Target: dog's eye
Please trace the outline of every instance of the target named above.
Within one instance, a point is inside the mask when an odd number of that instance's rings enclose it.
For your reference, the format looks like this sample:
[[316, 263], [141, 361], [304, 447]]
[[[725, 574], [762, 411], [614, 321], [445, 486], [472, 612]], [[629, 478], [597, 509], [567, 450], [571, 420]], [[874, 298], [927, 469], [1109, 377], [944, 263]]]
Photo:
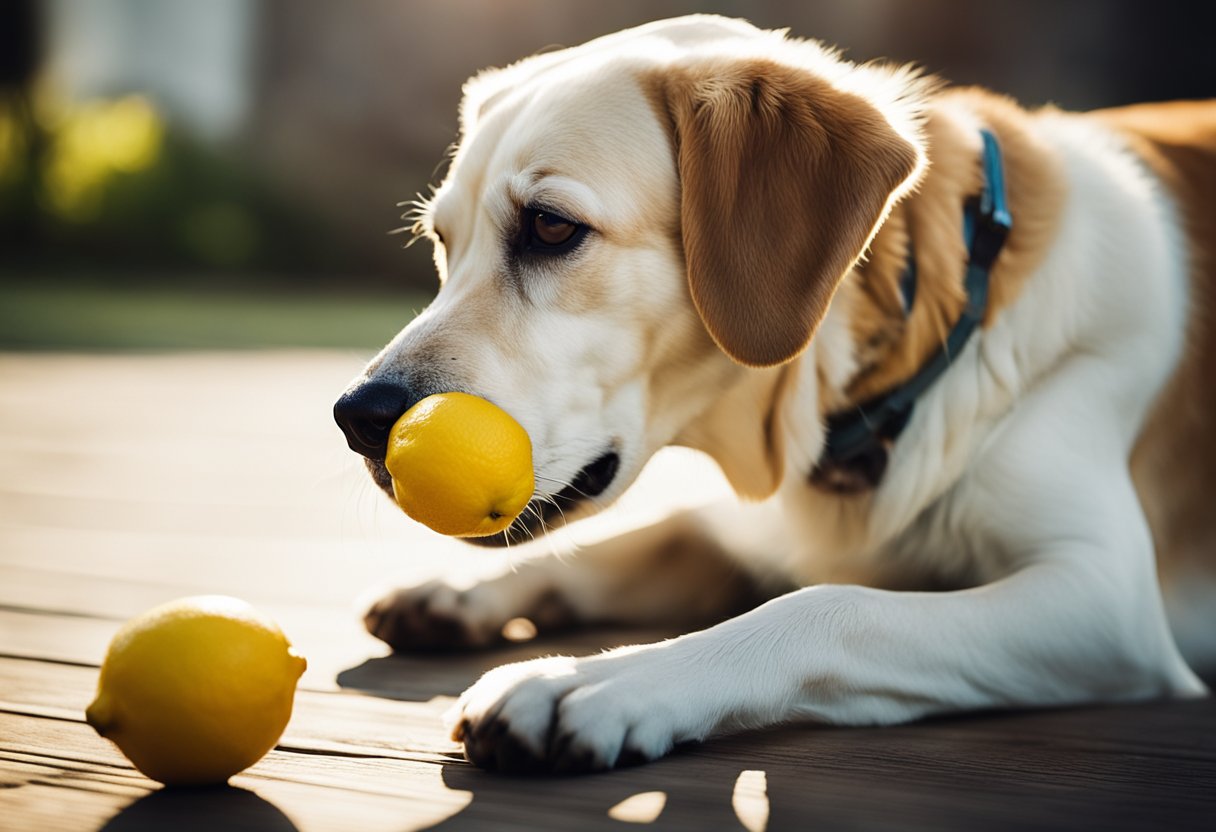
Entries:
[[541, 249], [555, 249], [564, 247], [574, 239], [582, 226], [554, 213], [538, 210], [529, 210], [527, 214], [528, 230], [528, 240], [530, 247]]

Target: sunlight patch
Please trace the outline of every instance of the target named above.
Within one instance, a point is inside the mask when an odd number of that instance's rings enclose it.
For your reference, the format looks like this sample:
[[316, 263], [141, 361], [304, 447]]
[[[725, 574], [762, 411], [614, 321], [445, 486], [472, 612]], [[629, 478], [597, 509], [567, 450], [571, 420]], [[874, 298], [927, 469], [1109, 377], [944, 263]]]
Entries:
[[766, 829], [769, 817], [769, 806], [766, 783], [766, 772], [757, 770], [746, 770], [741, 772], [735, 783], [731, 802], [737, 817], [748, 832], [762, 832]]
[[623, 800], [609, 809], [607, 813], [609, 817], [622, 822], [645, 824], [652, 823], [656, 820], [664, 809], [667, 797], [664, 791], [653, 791], [633, 795]]

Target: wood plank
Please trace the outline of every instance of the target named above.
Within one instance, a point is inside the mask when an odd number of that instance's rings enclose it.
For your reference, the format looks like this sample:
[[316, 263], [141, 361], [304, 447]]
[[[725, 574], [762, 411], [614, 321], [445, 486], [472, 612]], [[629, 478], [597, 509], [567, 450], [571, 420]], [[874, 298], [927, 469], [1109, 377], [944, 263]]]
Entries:
[[[358, 702], [364, 710], [381, 701], [390, 710], [395, 703], [430, 703], [436, 700], [451, 701], [485, 672], [504, 663], [556, 653], [584, 655], [600, 651], [607, 645], [654, 639], [671, 635], [663, 631], [599, 630], [578, 631], [494, 650], [451, 655], [386, 656], [362, 654], [355, 662], [318, 662], [318, 675], [328, 668], [341, 668], [329, 676], [304, 677], [299, 690], [321, 694], [330, 713], [337, 714], [335, 732], [350, 717], [343, 711]], [[51, 659], [37, 653], [38, 639], [26, 641], [28, 634], [50, 631], [47, 643], [55, 643], [70, 636], [71, 642], [100, 644], [107, 639], [118, 623], [43, 614], [22, 614], [0, 611], [0, 622], [14, 618], [32, 619], [37, 626], [22, 626], [16, 646], [26, 655], [0, 656], [0, 701], [82, 711], [95, 690], [100, 655], [85, 655], [72, 650], [62, 650], [66, 657]], [[345, 698], [332, 696], [339, 690], [353, 694]]]
[[[353, 610], [271, 603], [258, 606], [276, 619], [309, 664], [300, 687], [318, 691], [334, 691], [342, 688], [402, 699], [426, 699], [442, 695], [458, 695], [483, 673], [505, 663], [551, 654], [586, 655], [612, 646], [658, 640], [676, 634], [670, 630], [586, 629], [539, 638], [534, 641], [505, 645], [501, 649], [448, 655], [389, 656], [387, 647], [366, 633]], [[111, 617], [0, 607], [0, 700], [3, 696], [3, 656], [99, 668], [109, 642], [122, 620]]]
[[[336, 689], [339, 673], [387, 652], [386, 647], [366, 633], [355, 615], [346, 611], [302, 605], [258, 604], [259, 608], [276, 618], [309, 665], [301, 684], [307, 687], [329, 690]], [[39, 611], [0, 608], [0, 654], [28, 658], [39, 658], [62, 662], [100, 666], [110, 640], [122, 622], [118, 619], [43, 613]], [[182, 593], [169, 591], [159, 600], [167, 600]]]
[[[459, 746], [450, 740], [441, 723], [441, 715], [454, 699], [450, 696], [424, 694], [408, 698], [401, 694], [394, 698], [298, 690], [293, 715], [280, 745], [299, 751], [351, 754], [378, 754], [386, 750], [407, 760], [459, 754]], [[11, 714], [52, 718], [60, 721], [83, 722], [84, 710], [94, 696], [98, 674], [97, 669], [50, 662], [0, 658], [0, 710]]]
[[[232, 778], [232, 789], [161, 789], [134, 771], [110, 744], [97, 738], [87, 726], [67, 722], [0, 715], [0, 759], [9, 781], [0, 792], [0, 816], [22, 829], [72, 829], [107, 823], [107, 828], [161, 829], [186, 823], [186, 828], [219, 828], [337, 830], [356, 828], [371, 830], [421, 829], [460, 810], [469, 799], [443, 786], [440, 766], [398, 759], [326, 757], [275, 750], [247, 772]], [[23, 745], [52, 749], [43, 753], [12, 749], [9, 736], [20, 736]]]
[[[450, 757], [456, 749], [440, 735], [436, 717], [446, 702], [392, 702], [366, 697], [302, 692], [298, 714], [302, 731], [294, 720], [280, 752], [248, 775], [400, 794], [405, 786], [383, 784], [380, 769], [367, 770], [366, 760], [334, 757], [342, 752], [398, 761], [413, 748], [443, 762], [442, 788], [471, 792], [477, 800], [461, 813], [461, 822], [490, 822], [503, 815], [534, 828], [560, 828], [597, 822], [612, 806], [633, 794], [661, 790], [667, 797], [658, 828], [708, 828], [731, 819], [731, 794], [743, 771], [765, 772], [771, 829], [808, 828], [808, 824], [870, 828], [972, 828], [990, 825], [995, 816], [1021, 827], [1131, 829], [1152, 819], [1168, 819], [1173, 828], [1197, 828], [1216, 811], [1216, 797], [1210, 788], [1216, 768], [1216, 702], [1154, 703], [1116, 708], [978, 715], [885, 729], [838, 729], [790, 728], [721, 740], [685, 751], [659, 763], [609, 777], [523, 781], [470, 771]], [[43, 750], [92, 764], [124, 765], [101, 739], [56, 725], [53, 731], [41, 730]], [[43, 669], [43, 679], [29, 678], [27, 698], [43, 698], [50, 684], [76, 689], [88, 670], [81, 668]], [[332, 748], [322, 745], [329, 737], [338, 737]]]
[[[1211, 816], [1212, 804], [1196, 798], [1197, 789], [1179, 797], [1177, 783], [1160, 775], [1149, 780], [1152, 798], [1128, 790], [1111, 771], [1120, 771], [1130, 781], [1150, 772], [1156, 760], [1129, 768], [1115, 759], [1059, 780], [1023, 752], [1010, 759], [1004, 749], [953, 744], [908, 755], [902, 729], [895, 729], [896, 737], [883, 737], [883, 751], [875, 757], [857, 735], [893, 733], [849, 730], [850, 742], [837, 748], [831, 739], [808, 760], [775, 754], [762, 769], [748, 768], [749, 761], [725, 762], [721, 746], [713, 757], [689, 751], [652, 766], [601, 777], [522, 780], [490, 776], [454, 763], [436, 767], [393, 760], [326, 760], [323, 774], [315, 770], [316, 760], [278, 752], [233, 783], [253, 789], [295, 821], [300, 829], [347, 828], [419, 828], [446, 817], [445, 829], [607, 827], [609, 809], [634, 794], [659, 791], [666, 803], [655, 825], [660, 829], [730, 828], [738, 824], [731, 798], [743, 772], [764, 771], [770, 829], [814, 828], [927, 829], [959, 828], [1134, 829], [1165, 825], [1172, 829], [1204, 829]], [[121, 785], [128, 780], [96, 763], [72, 763], [63, 786], [93, 788], [96, 781]], [[1007, 769], [994, 776], [987, 768], [989, 758]], [[50, 740], [59, 747], [71, 746], [61, 735]], [[1010, 783], [1011, 773], [1030, 777]], [[0, 809], [7, 809], [5, 795], [0, 792]], [[385, 797], [390, 799], [386, 812], [379, 811]], [[431, 813], [419, 823], [418, 812]], [[282, 788], [283, 779], [296, 789]]]
[[441, 548], [427, 552], [434, 557], [428, 569], [426, 559], [405, 560], [391, 543], [363, 546], [356, 557], [351, 544], [338, 539], [299, 539], [286, 536], [270, 539], [241, 537], [211, 538], [118, 531], [18, 528], [0, 529], [0, 546], [5, 547], [5, 569], [43, 569], [54, 574], [130, 581], [136, 583], [154, 582], [178, 595], [217, 592], [338, 605], [347, 604], [370, 586], [394, 574], [411, 583], [432, 576], [444, 562]]

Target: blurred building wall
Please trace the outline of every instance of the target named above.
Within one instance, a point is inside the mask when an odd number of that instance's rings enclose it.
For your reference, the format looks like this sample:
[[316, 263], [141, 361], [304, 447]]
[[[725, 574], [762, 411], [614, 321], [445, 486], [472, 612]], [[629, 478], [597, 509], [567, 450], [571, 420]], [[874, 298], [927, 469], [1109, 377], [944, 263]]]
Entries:
[[[694, 12], [722, 13], [841, 46], [849, 59], [911, 61], [955, 83], [986, 85], [1032, 106], [1048, 103], [1081, 110], [1139, 100], [1216, 95], [1216, 0], [1018, 0], [615, 0], [605, 3], [522, 0], [46, 0], [36, 5], [43, 13], [43, 65], [47, 77], [77, 99], [139, 91], [149, 93], [176, 125], [238, 157], [241, 164], [272, 181], [288, 203], [317, 216], [334, 236], [320, 269], [335, 269], [368, 282], [435, 285], [425, 245], [402, 252], [400, 238], [385, 233], [399, 225], [397, 202], [409, 199], [440, 177], [446, 148], [456, 137], [456, 110], [463, 80], [486, 66], [500, 66], [540, 50], [569, 45], [645, 21]], [[299, 242], [292, 238], [276, 241], [288, 249]]]
[[1050, 102], [1078, 110], [1142, 99], [1216, 95], [1216, 52], [1209, 43], [1216, 28], [1216, 1], [1147, 3], [1142, 0], [1021, 0], [1012, 3], [969, 0], [622, 0], [604, 3], [524, 0], [365, 0], [356, 4], [311, 0], [264, 0], [257, 58], [258, 88], [250, 132], [268, 164], [286, 176], [302, 198], [325, 206], [359, 247], [411, 271], [430, 272], [425, 250], [399, 254], [381, 235], [395, 224], [394, 204], [427, 188], [456, 134], [456, 112], [462, 81], [486, 66], [500, 66], [545, 48], [574, 45], [607, 32], [664, 17], [703, 11], [748, 18], [761, 27], [790, 28], [792, 35], [818, 38], [843, 47], [850, 59], [913, 62], [956, 83], [988, 85], [1033, 106]]
[[247, 0], [45, 0], [46, 71], [55, 87], [76, 100], [138, 92], [149, 96], [171, 117], [180, 121], [198, 135], [211, 140], [230, 138], [244, 126], [252, 98], [251, 48], [254, 43], [257, 5]]

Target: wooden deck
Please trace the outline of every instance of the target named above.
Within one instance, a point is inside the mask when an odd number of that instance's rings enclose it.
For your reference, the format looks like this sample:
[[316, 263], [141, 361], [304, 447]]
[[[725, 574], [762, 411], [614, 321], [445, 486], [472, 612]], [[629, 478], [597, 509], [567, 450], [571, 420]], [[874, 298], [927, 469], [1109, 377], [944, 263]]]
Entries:
[[[146, 356], [0, 355], [0, 830], [259, 830], [576, 829], [582, 832], [645, 823], [659, 829], [1216, 829], [1216, 705], [1210, 700], [1116, 708], [968, 716], [884, 730], [782, 729], [708, 743], [650, 765], [611, 774], [570, 778], [520, 779], [486, 774], [468, 765], [439, 725], [439, 713], [482, 671], [509, 659], [553, 651], [586, 651], [655, 634], [597, 632], [471, 656], [394, 658], [360, 628], [357, 598], [373, 585], [502, 567], [504, 554], [467, 548], [414, 527], [371, 489], [329, 418], [331, 402], [363, 357], [327, 352]], [[243, 596], [276, 617], [310, 663], [297, 697], [295, 714], [279, 747], [225, 789], [160, 791], [82, 721], [105, 647], [120, 622], [154, 604], [183, 595], [214, 592]], [[683, 496], [721, 488], [703, 464], [684, 456], [659, 461], [636, 498], [607, 522], [624, 522], [678, 482]]]

